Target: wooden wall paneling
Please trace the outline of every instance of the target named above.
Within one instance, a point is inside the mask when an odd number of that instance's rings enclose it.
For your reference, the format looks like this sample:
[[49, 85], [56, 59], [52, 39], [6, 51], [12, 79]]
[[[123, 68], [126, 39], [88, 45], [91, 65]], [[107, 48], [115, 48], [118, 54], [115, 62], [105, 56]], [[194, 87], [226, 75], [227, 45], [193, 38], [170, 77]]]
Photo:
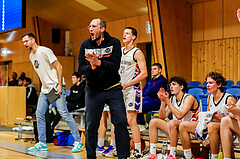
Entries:
[[24, 118], [26, 117], [26, 88], [24, 87], [17, 87], [11, 86], [13, 87], [8, 87], [8, 101], [7, 120], [8, 118], [7, 125], [10, 126], [14, 126], [14, 120], [15, 122], [17, 117]]
[[[194, 48], [192, 52], [192, 72], [198, 72], [198, 65], [197, 67], [198, 64], [198, 60], [197, 62], [198, 58], [198, 53], [195, 48], [197, 46], [195, 45], [191, 46]], [[196, 80], [197, 77], [195, 77], [195, 74], [192, 74], [192, 80]]]
[[123, 32], [126, 25], [126, 19], [120, 19], [122, 20], [118, 20], [114, 21], [114, 28], [113, 33], [114, 37], [118, 38], [120, 41], [122, 46], [124, 46], [123, 41], [122, 43]]
[[235, 82], [239, 81], [240, 79], [240, 72], [239, 74], [240, 68], [240, 60], [239, 62], [240, 56], [240, 38], [237, 38], [237, 45], [236, 43], [237, 47], [236, 49], [237, 53], [237, 57], [236, 57], [238, 60], [238, 64], [234, 66], [237, 68], [236, 73], [238, 74], [237, 78]]
[[230, 71], [228, 79], [230, 80], [234, 80], [234, 48], [233, 50], [234, 46], [234, 41], [232, 37], [230, 40], [229, 54], [230, 52], [229, 56], [226, 57], [229, 57], [229, 73]]
[[[126, 26], [123, 28], [128, 27], [132, 27], [136, 29], [138, 33], [138, 36], [137, 39], [133, 42], [138, 43], [140, 42], [140, 39], [141, 35], [139, 35], [140, 21], [139, 17], [137, 16], [138, 17], [134, 17], [126, 18]], [[144, 22], [141, 22], [141, 24], [142, 26]]]
[[[225, 78], [231, 80], [235, 81], [235, 83], [239, 80], [240, 76], [239, 72], [240, 68], [239, 64], [240, 56], [239, 54], [240, 50], [240, 38], [232, 38], [228, 39], [224, 39], [198, 42], [193, 43], [193, 61], [192, 65], [193, 69], [192, 73], [193, 75], [193, 80], [198, 80], [202, 82], [204, 81], [206, 76], [210, 71], [214, 71], [222, 73]], [[198, 61], [196, 65], [195, 61]]]
[[[53, 51], [56, 56], [64, 56], [65, 54], [64, 50], [65, 44], [65, 31], [61, 29], [60, 28], [60, 27], [55, 26], [49, 22], [41, 18], [38, 18], [39, 25], [39, 29], [41, 45], [44, 46], [48, 47]], [[52, 40], [52, 30], [53, 28], [58, 29], [60, 29], [60, 42], [58, 43], [53, 43]]]
[[157, 1], [154, 1], [148, 0], [149, 17], [151, 26], [151, 32], [153, 47], [153, 55], [154, 59], [153, 61], [154, 63], [158, 62], [162, 64], [162, 73], [166, 78], [166, 70], [167, 72], [165, 65], [166, 65], [164, 59], [163, 53], [163, 49], [161, 33], [159, 19], [158, 9], [157, 5]]
[[147, 28], [146, 23], [146, 22], [151, 20], [149, 20], [149, 16], [147, 15], [141, 15], [143, 16], [139, 16], [139, 23], [140, 21], [139, 28], [139, 35], [138, 39], [140, 43], [145, 42], [149, 42], [153, 41], [151, 39], [151, 33], [147, 33], [146, 30], [146, 26]]
[[238, 7], [239, 9], [240, 5], [240, 1], [238, 0], [223, 0], [224, 4], [223, 18], [224, 20], [224, 38], [239, 37], [240, 35], [240, 24], [237, 18], [236, 13]]
[[214, 1], [206, 2], [204, 4], [204, 40], [216, 39], [220, 39], [223, 38], [223, 27], [222, 22], [223, 17], [222, 12], [223, 12], [222, 7], [222, 0], [218, 0]]
[[87, 26], [79, 29], [75, 29], [70, 31], [70, 41], [73, 45], [72, 55], [74, 58], [75, 63], [74, 70], [77, 71], [78, 69], [78, 56], [80, 48], [82, 42], [90, 37], [89, 30], [88, 32]]
[[61, 64], [62, 64], [63, 68], [63, 76], [65, 80], [66, 85], [65, 88], [66, 90], [70, 90], [71, 85], [72, 87], [72, 83], [71, 79], [72, 75], [74, 72], [74, 57], [67, 57], [63, 56], [59, 56], [57, 57]]
[[210, 41], [206, 41], [205, 44], [205, 48], [206, 54], [204, 54], [209, 56], [206, 58], [206, 56], [204, 56], [204, 58], [206, 61], [206, 69], [208, 73], [210, 69], [211, 71], [210, 65], [211, 67], [211, 62], [210, 64], [211, 60], [211, 56], [209, 48], [210, 43], [209, 45]]
[[7, 87], [5, 87], [1, 86], [0, 89], [0, 95], [1, 93], [0, 100], [0, 108], [1, 112], [0, 119], [0, 124], [3, 125], [7, 125], [7, 102], [8, 98]]
[[217, 40], [216, 44], [217, 48], [217, 52], [216, 59], [215, 64], [216, 62], [216, 69], [214, 69], [218, 72], [221, 72], [222, 68], [222, 53], [223, 47], [222, 40]]
[[230, 75], [230, 57], [229, 59], [230, 51], [230, 39], [226, 39], [226, 48], [225, 46], [226, 52], [224, 53], [226, 53], [225, 57], [226, 55], [226, 67], [225, 78], [228, 79], [229, 79]]
[[200, 41], [204, 39], [203, 34], [204, 36], [203, 20], [204, 22], [203, 15], [203, 3], [199, 3], [201, 4], [196, 4], [192, 5], [192, 13], [193, 19], [192, 17], [193, 23], [193, 31], [192, 29], [193, 35], [193, 41]]
[[238, 59], [239, 61], [238, 54], [239, 54], [238, 51], [238, 40], [239, 39], [235, 38], [232, 40], [234, 41], [233, 52], [233, 60], [234, 60], [233, 64], [233, 68], [232, 72], [233, 74], [233, 79], [235, 82], [238, 81], [238, 73], [239, 75], [238, 66], [239, 64]]
[[159, 5], [161, 14], [162, 28], [163, 34], [164, 44], [166, 55], [166, 60], [169, 76], [180, 75], [185, 77], [188, 82], [192, 80], [192, 43], [192, 9], [190, 4], [184, 0], [179, 0], [176, 6], [176, 0], [159, 0]]
[[107, 29], [106, 30], [110, 35], [114, 37], [114, 21], [110, 21], [112, 22], [106, 22]]
[[226, 40], [222, 40], [222, 45], [223, 45], [222, 49], [223, 47], [222, 52], [222, 70], [221, 70], [223, 75], [225, 76], [226, 74], [226, 70], [227, 72], [226, 67]]
[[206, 42], [202, 42], [201, 44], [202, 52], [202, 58], [204, 69], [204, 74], [202, 76], [204, 79], [204, 81], [207, 74], [209, 71], [207, 69], [207, 65], [208, 61], [207, 60], [209, 55], [208, 54], [206, 50]]

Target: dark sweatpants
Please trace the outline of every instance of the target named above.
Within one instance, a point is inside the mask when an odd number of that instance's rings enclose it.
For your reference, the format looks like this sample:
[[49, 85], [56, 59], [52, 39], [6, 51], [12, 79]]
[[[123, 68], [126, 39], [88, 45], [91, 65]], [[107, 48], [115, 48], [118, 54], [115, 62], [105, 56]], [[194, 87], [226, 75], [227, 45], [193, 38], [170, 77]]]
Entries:
[[104, 106], [105, 103], [109, 105], [111, 116], [111, 121], [115, 127], [115, 134], [116, 146], [118, 157], [120, 159], [129, 157], [130, 153], [130, 141], [129, 134], [127, 128], [126, 110], [124, 104], [123, 96], [121, 88], [123, 87], [119, 86], [115, 87], [109, 90], [104, 91], [100, 91], [92, 90], [87, 86], [85, 88], [86, 92], [85, 99], [86, 104], [85, 117], [85, 131], [86, 139], [85, 143], [87, 152], [87, 158], [90, 159], [96, 158], [96, 151], [98, 135], [98, 130], [102, 113]]

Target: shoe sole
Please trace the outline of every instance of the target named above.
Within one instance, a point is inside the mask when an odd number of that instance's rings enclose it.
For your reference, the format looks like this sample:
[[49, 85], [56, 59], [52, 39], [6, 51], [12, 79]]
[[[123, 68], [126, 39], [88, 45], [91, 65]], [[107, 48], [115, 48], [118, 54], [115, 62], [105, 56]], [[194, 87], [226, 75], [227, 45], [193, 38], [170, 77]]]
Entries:
[[84, 145], [80, 150], [76, 151], [72, 151], [72, 153], [77, 153], [81, 151], [84, 147]]
[[36, 149], [34, 150], [27, 150], [30, 151], [47, 151], [47, 149]]

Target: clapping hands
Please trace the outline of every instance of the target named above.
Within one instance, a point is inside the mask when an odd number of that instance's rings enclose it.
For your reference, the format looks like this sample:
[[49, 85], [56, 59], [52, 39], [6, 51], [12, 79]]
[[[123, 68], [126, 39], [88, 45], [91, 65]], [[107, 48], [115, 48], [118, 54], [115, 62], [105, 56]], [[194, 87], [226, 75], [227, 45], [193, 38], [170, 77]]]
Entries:
[[162, 102], [167, 103], [167, 102], [169, 99], [169, 95], [165, 90], [164, 88], [160, 88], [159, 92], [157, 93], [158, 97], [161, 101]]
[[93, 52], [94, 53], [90, 54], [89, 53], [84, 56], [86, 56], [86, 60], [89, 61], [91, 65], [93, 70], [97, 68], [96, 67], [101, 65], [101, 61], [99, 60], [97, 55]]

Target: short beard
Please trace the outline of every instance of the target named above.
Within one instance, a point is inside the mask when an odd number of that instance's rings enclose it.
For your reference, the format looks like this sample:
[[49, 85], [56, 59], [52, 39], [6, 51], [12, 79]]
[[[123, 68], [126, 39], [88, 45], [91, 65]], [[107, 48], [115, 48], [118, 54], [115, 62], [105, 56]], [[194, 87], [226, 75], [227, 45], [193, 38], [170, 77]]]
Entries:
[[97, 34], [96, 40], [95, 38], [93, 41], [94, 42], [98, 41], [101, 37], [101, 33]]

